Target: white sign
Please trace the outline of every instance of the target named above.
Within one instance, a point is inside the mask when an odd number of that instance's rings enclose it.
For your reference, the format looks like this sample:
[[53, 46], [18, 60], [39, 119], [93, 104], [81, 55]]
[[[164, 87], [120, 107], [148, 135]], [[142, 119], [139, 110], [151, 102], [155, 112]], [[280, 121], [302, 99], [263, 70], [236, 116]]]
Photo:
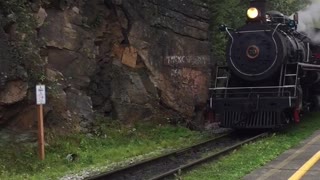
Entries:
[[46, 98], [45, 85], [36, 85], [36, 101], [37, 105], [47, 104], [46, 103]]

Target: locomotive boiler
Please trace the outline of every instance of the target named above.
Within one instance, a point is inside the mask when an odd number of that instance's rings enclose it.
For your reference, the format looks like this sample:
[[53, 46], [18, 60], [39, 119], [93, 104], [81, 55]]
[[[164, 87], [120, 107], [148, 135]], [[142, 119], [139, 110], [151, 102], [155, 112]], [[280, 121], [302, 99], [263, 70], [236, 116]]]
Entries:
[[225, 26], [221, 26], [229, 38], [226, 50], [226, 66], [222, 67], [217, 67], [214, 87], [210, 89], [211, 98], [209, 104], [210, 109], [214, 112], [216, 121], [220, 121], [220, 126], [234, 128], [276, 128], [294, 121], [299, 123], [301, 111], [308, 109], [312, 106], [314, 97], [313, 90], [320, 78], [319, 73], [320, 67], [317, 60], [313, 59], [313, 52], [310, 51], [315, 47], [307, 36], [300, 32], [297, 32], [297, 27], [298, 19], [296, 14], [292, 20], [278, 11], [270, 11], [266, 12], [266, 0], [256, 0], [251, 2], [247, 12], [247, 19], [246, 24], [238, 29], [233, 30]]

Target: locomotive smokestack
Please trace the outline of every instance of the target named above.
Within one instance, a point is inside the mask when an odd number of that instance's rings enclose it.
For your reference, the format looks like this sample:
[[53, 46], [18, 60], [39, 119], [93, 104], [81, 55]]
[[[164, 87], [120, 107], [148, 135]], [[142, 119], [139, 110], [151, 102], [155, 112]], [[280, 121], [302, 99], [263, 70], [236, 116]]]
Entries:
[[[258, 9], [261, 13], [261, 17], [265, 17], [266, 15], [266, 0], [250, 0], [250, 7], [254, 7]], [[262, 18], [263, 20], [266, 18]]]

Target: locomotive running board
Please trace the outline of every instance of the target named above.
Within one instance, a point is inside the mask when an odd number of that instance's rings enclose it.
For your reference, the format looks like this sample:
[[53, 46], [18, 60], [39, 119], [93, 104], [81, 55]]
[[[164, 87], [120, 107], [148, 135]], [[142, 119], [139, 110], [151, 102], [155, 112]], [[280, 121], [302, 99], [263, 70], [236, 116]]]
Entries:
[[285, 86], [266, 86], [250, 87], [227, 87], [213, 88], [209, 88], [209, 90], [214, 90], [212, 91], [219, 90], [247, 90], [262, 89], [277, 89], [281, 88], [279, 89], [290, 88], [294, 88], [297, 86], [293, 85], [287, 85]]

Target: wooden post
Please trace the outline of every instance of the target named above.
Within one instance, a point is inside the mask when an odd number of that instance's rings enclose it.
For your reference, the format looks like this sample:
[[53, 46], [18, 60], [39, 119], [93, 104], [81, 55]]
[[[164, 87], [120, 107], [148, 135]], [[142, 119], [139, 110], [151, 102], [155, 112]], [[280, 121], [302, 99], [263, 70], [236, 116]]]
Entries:
[[44, 131], [43, 114], [43, 105], [41, 104], [39, 105], [37, 105], [37, 109], [38, 125], [38, 142], [39, 152], [39, 156], [40, 160], [44, 160], [45, 156], [45, 148], [44, 135]]
[[37, 109], [38, 127], [38, 140], [39, 152], [39, 156], [40, 160], [44, 160], [45, 156], [45, 149], [44, 132], [44, 128], [43, 105], [46, 104], [46, 95], [45, 86], [40, 84], [36, 86], [36, 97]]

